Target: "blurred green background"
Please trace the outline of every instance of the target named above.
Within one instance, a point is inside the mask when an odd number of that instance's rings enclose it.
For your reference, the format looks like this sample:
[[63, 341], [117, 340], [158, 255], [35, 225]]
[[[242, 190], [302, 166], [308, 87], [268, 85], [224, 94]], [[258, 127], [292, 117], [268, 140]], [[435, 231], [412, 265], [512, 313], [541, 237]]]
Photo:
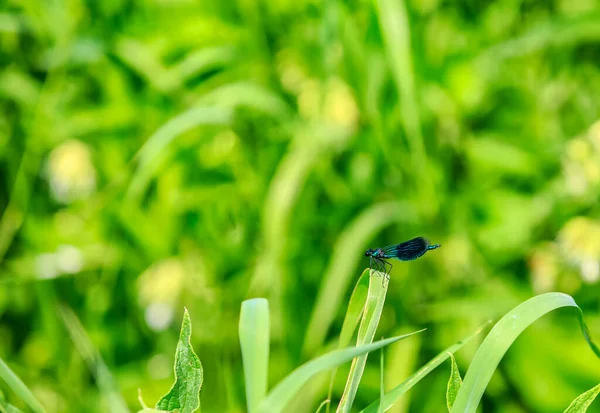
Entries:
[[[378, 337], [428, 327], [427, 332], [391, 347], [386, 354], [386, 384], [391, 388], [440, 350], [466, 336], [486, 319], [497, 319], [521, 301], [541, 292], [560, 291], [573, 295], [583, 309], [593, 334], [600, 338], [600, 7], [595, 0], [500, 0], [496, 2], [423, 0], [328, 1], [304, 0], [136, 0], [4, 0], [0, 9], [0, 353], [50, 412], [107, 412], [122, 397], [132, 411], [138, 411], [137, 388], [151, 405], [170, 388], [174, 353], [184, 306], [189, 309], [193, 324], [193, 344], [205, 368], [202, 412], [245, 412], [243, 376], [236, 328], [242, 299], [261, 296], [270, 299], [272, 326], [270, 381], [273, 385], [295, 367], [334, 346], [352, 286], [367, 263], [363, 250], [423, 235], [443, 246], [415, 262], [395, 264]], [[562, 412], [573, 398], [600, 381], [600, 364], [583, 340], [572, 310], [561, 310], [528, 328], [506, 355], [482, 402], [484, 412]], [[449, 365], [443, 365], [419, 384], [392, 412], [443, 412]], [[372, 357], [358, 392], [357, 409], [379, 397], [378, 357]], [[313, 412], [326, 395], [326, 375], [290, 405], [289, 412]], [[477, 347], [474, 343], [456, 355], [463, 374]], [[338, 376], [336, 395], [342, 393], [345, 367]], [[1, 383], [9, 401], [24, 405]]]

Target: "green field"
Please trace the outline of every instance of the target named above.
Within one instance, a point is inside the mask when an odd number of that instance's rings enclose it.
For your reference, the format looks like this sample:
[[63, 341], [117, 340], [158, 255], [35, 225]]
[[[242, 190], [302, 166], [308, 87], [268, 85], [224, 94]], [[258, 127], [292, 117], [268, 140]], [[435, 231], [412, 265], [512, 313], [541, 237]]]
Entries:
[[[270, 391], [299, 366], [337, 348], [379, 340], [427, 329], [370, 354], [362, 376], [346, 361], [336, 372], [329, 411], [336, 412], [348, 377], [360, 378], [346, 411], [362, 411], [389, 391], [431, 360], [490, 320], [494, 323], [524, 301], [548, 292], [568, 293], [582, 310], [592, 338], [600, 339], [600, 4], [593, 0], [500, 0], [491, 2], [422, 0], [325, 1], [307, 0], [4, 0], [0, 5], [0, 371], [0, 412], [136, 412], [142, 409], [137, 390], [152, 408], [174, 383], [173, 366], [185, 307], [193, 327], [190, 343], [202, 364], [201, 412], [216, 413], [259, 412], [252, 403], [265, 400], [260, 367], [251, 379], [248, 354], [260, 357], [269, 342], [267, 383]], [[600, 360], [582, 335], [575, 308], [563, 308], [541, 318], [542, 309], [574, 305], [565, 294], [532, 300], [531, 324], [508, 349], [487, 385], [478, 411], [489, 413], [561, 413], [579, 395], [600, 383]], [[422, 235], [443, 246], [410, 263], [395, 261], [388, 285], [372, 278], [361, 332], [341, 328], [359, 320], [369, 282], [365, 250], [404, 241]], [[445, 361], [394, 402], [388, 413], [445, 412], [452, 363]], [[331, 369], [314, 375], [285, 405], [285, 413], [314, 413], [328, 396]], [[477, 367], [475, 354], [490, 330], [489, 325], [454, 354], [465, 388]], [[526, 318], [525, 310], [507, 315], [482, 351], [496, 352]], [[269, 301], [249, 301], [239, 326], [242, 301], [260, 297]], [[600, 412], [599, 400], [587, 412]]]

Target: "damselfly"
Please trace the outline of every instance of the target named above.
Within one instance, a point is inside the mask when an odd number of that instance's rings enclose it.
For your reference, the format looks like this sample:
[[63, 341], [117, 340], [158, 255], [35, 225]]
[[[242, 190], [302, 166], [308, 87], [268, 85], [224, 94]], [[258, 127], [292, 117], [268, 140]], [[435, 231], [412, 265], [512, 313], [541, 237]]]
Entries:
[[408, 261], [416, 259], [424, 255], [427, 251], [439, 248], [441, 244], [431, 244], [426, 238], [418, 237], [399, 244], [387, 246], [382, 248], [368, 249], [364, 255], [370, 258], [370, 268], [380, 271], [382, 268], [387, 275], [392, 270], [392, 264], [385, 260], [394, 258], [403, 261]]

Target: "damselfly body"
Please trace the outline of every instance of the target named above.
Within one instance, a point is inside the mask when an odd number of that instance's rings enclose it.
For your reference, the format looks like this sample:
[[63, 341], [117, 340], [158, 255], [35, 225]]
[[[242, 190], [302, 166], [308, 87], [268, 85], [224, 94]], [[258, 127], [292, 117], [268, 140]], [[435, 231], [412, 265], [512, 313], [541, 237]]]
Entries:
[[368, 249], [364, 255], [370, 258], [370, 268], [380, 271], [382, 268], [387, 275], [391, 270], [392, 264], [386, 260], [391, 259], [397, 259], [401, 261], [407, 261], [414, 260], [424, 255], [427, 251], [439, 248], [441, 244], [431, 244], [426, 238], [418, 237], [399, 244], [387, 246], [382, 248]]

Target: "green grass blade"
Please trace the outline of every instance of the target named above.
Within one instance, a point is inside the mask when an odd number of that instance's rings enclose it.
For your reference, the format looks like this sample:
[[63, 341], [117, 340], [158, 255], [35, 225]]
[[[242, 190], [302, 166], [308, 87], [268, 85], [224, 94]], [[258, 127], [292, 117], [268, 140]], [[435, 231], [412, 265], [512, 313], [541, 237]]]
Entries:
[[[421, 365], [419, 358], [420, 351], [425, 337], [423, 335], [419, 335], [410, 340], [401, 341], [386, 351], [385, 381], [390, 388], [394, 387], [417, 370]], [[394, 413], [408, 413], [410, 404], [411, 397], [411, 393], [405, 393], [390, 407], [389, 412]], [[402, 334], [407, 331], [413, 331], [415, 328], [409, 325], [404, 325], [396, 331], [393, 335]]]
[[600, 384], [599, 384], [577, 397], [569, 406], [564, 413], [585, 413], [600, 391]]
[[75, 347], [85, 362], [95, 378], [99, 391], [106, 401], [106, 405], [110, 407], [111, 412], [129, 412], [126, 404], [119, 391], [114, 378], [97, 350], [92, 343], [80, 321], [70, 307], [63, 305], [58, 305], [57, 309], [72, 340]]
[[177, 74], [179, 78], [185, 81], [191, 78], [225, 66], [234, 61], [236, 57], [236, 53], [235, 49], [229, 46], [217, 46], [215, 47], [207, 47], [190, 53], [175, 66], [171, 70]]
[[338, 348], [343, 348], [348, 346], [365, 308], [365, 303], [368, 295], [370, 278], [370, 269], [365, 269], [357, 282], [350, 298], [345, 318], [343, 322], [338, 344]]
[[255, 412], [261, 402], [265, 398], [267, 391], [269, 352], [270, 328], [268, 301], [262, 297], [244, 301], [242, 305], [239, 326], [239, 331], [240, 343], [242, 352], [246, 390], [247, 407], [249, 413]]
[[446, 396], [446, 400], [447, 406], [450, 412], [455, 401], [459, 390], [462, 384], [462, 380], [460, 374], [460, 372], [457, 365], [453, 354], [449, 352], [449, 356], [451, 360], [451, 372], [447, 386]]
[[285, 101], [278, 95], [270, 90], [251, 82], [242, 82], [227, 84], [215, 89], [204, 95], [198, 100], [198, 104], [202, 106], [216, 106], [226, 108], [235, 109], [239, 107], [245, 107], [281, 119], [290, 116], [291, 112]]
[[451, 412], [456, 413], [468, 413], [475, 412], [482, 396], [497, 366], [508, 349], [520, 334], [531, 324], [549, 312], [562, 307], [574, 307], [578, 309], [579, 318], [584, 336], [593, 351], [600, 357], [600, 350], [591, 340], [587, 327], [583, 319], [583, 314], [571, 296], [561, 293], [548, 293], [531, 298], [513, 309], [498, 322], [490, 332], [479, 348], [468, 370]]
[[[338, 344], [338, 348], [343, 348], [348, 346], [363, 312], [368, 292], [370, 270], [367, 269], [362, 273], [357, 282], [351, 295], [342, 327]], [[337, 371], [337, 366], [331, 373], [330, 383], [328, 393], [328, 400], [331, 400], [335, 378]], [[329, 412], [329, 404], [327, 407]]]
[[410, 38], [410, 26], [405, 1], [389, 0], [376, 0], [375, 3], [387, 54], [395, 81], [401, 98], [401, 113], [404, 127], [409, 140], [409, 144], [416, 158], [420, 161], [425, 160], [425, 151], [420, 126], [419, 105], [416, 98], [416, 89]]
[[421, 203], [424, 213], [429, 214], [437, 208], [436, 196], [431, 178], [426, 174], [428, 161], [421, 128], [420, 104], [417, 98], [417, 91], [413, 55], [411, 48], [411, 37], [409, 17], [405, 0], [374, 0], [386, 54], [389, 61], [392, 74], [400, 96], [400, 111], [403, 127], [405, 131], [411, 153], [411, 162], [418, 175], [423, 178], [419, 182], [425, 202]]
[[[362, 345], [371, 343], [380, 320], [389, 282], [383, 273], [371, 269], [368, 293], [359, 329], [357, 340], [357, 345]], [[349, 374], [343, 394], [337, 409], [337, 413], [345, 413], [349, 412], [353, 404], [359, 384], [363, 374], [368, 354], [365, 354], [358, 357], [353, 360]]]
[[519, 57], [551, 47], [567, 47], [585, 42], [596, 42], [600, 40], [600, 27], [597, 23], [600, 18], [600, 10], [594, 10], [589, 12], [566, 17], [555, 17], [539, 24], [513, 38], [492, 46], [481, 54], [478, 58], [499, 67], [498, 62], [504, 59]]
[[406, 222], [416, 218], [416, 213], [413, 207], [407, 204], [398, 202], [386, 202], [372, 206], [359, 215], [344, 231], [336, 242], [330, 263], [323, 278], [316, 302], [312, 312], [303, 347], [303, 355], [308, 356], [314, 354], [322, 344], [333, 321], [344, 296], [353, 273], [360, 260], [364, 258], [364, 249], [367, 242], [385, 227], [395, 222]]
[[[384, 358], [383, 349], [381, 349], [380, 352], [380, 399], [383, 399], [385, 390], [384, 389]], [[384, 413], [383, 406], [380, 405], [379, 413]]]
[[261, 403], [258, 409], [258, 413], [273, 413], [282, 411], [289, 400], [312, 378], [319, 373], [340, 365], [351, 360], [355, 357], [378, 349], [423, 331], [423, 330], [391, 338], [375, 342], [370, 344], [333, 351], [310, 361], [301, 366], [295, 370], [278, 384]]
[[[329, 157], [333, 150], [343, 148], [347, 143], [348, 133], [339, 129], [327, 127], [321, 124], [313, 126], [309, 125], [300, 127], [296, 130], [292, 146], [281, 160], [273, 177], [270, 182], [267, 192], [262, 213], [262, 232], [264, 236], [263, 253], [257, 258], [256, 269], [251, 282], [250, 291], [253, 295], [269, 292], [272, 305], [274, 317], [280, 317], [282, 313], [279, 308], [283, 306], [281, 296], [285, 286], [284, 269], [282, 261], [286, 254], [288, 237], [287, 233], [295, 206], [311, 172], [319, 162]], [[274, 325], [282, 325], [282, 320], [275, 320]]]
[[2, 379], [10, 389], [26, 403], [34, 413], [45, 413], [46, 411], [30, 390], [27, 387], [23, 382], [10, 368], [1, 358], [0, 361], [0, 379]]
[[200, 360], [193, 350], [190, 342], [191, 338], [192, 326], [189, 314], [186, 307], [184, 313], [180, 335], [176, 350], [174, 370], [176, 380], [169, 392], [161, 398], [156, 405], [156, 409], [160, 409], [170, 411], [176, 410], [180, 413], [192, 413], [200, 408], [200, 399], [199, 394], [203, 381], [203, 368]]
[[[450, 346], [440, 353], [407, 379], [384, 395], [383, 402], [384, 411], [386, 411], [405, 393], [413, 387], [428, 374], [437, 367], [449, 357], [449, 354], [455, 353], [479, 334], [489, 323], [489, 322], [479, 328], [472, 334], [466, 338], [451, 346]], [[380, 402], [379, 400], [374, 402], [359, 413], [378, 413]]]

